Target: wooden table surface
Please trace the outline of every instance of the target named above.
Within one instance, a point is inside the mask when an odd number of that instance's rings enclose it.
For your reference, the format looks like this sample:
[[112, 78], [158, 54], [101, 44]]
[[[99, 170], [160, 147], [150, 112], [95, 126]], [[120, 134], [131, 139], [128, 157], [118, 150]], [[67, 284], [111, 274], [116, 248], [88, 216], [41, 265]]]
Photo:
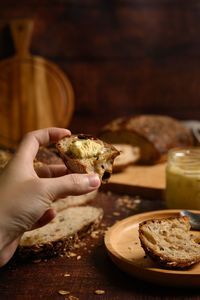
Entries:
[[[159, 286], [136, 279], [121, 271], [113, 263], [107, 255], [103, 240], [105, 229], [109, 226], [113, 225], [116, 221], [137, 213], [164, 208], [164, 203], [158, 199], [152, 200], [137, 198], [135, 194], [129, 197], [108, 192], [100, 191], [96, 199], [90, 204], [104, 209], [104, 218], [96, 238], [90, 236], [85, 239], [82, 247], [73, 251], [76, 256], [70, 257], [58, 257], [39, 262], [22, 262], [18, 261], [14, 258], [4, 267], [0, 271], [0, 300], [12, 299], [19, 300], [23, 299], [27, 300], [32, 299], [71, 299], [69, 300], [84, 299], [90, 300], [97, 299], [120, 299], [118, 300], [140, 299], [200, 299], [200, 289], [190, 289], [166, 287]], [[58, 290], [65, 290], [71, 293], [68, 295], [59, 295]], [[104, 290], [105, 294], [99, 295], [95, 294], [95, 290]], [[67, 273], [71, 275], [67, 277], [63, 275]]]

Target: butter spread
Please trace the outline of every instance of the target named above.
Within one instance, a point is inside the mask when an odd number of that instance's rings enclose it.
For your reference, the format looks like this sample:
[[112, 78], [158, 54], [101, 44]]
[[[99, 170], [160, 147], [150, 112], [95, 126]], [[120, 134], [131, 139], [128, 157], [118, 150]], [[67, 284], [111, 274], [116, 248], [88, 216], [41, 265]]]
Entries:
[[69, 153], [73, 154], [74, 157], [79, 158], [89, 158], [94, 157], [102, 153], [104, 146], [90, 139], [80, 139], [82, 140], [77, 140], [72, 142], [69, 146], [68, 151]]

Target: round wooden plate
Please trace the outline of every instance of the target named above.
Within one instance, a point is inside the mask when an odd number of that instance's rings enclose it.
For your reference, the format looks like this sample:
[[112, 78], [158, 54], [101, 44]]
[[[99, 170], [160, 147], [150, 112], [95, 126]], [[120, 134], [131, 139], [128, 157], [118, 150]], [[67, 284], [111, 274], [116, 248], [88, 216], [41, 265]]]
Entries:
[[[154, 211], [138, 214], [127, 218], [120, 221], [111, 227], [107, 232], [105, 236], [105, 245], [109, 255], [113, 262], [122, 270], [140, 279], [163, 285], [176, 286], [199, 287], [200, 279], [200, 263], [186, 270], [169, 270], [162, 268], [155, 263], [148, 257], [145, 256], [145, 253], [140, 244], [138, 233], [138, 229], [139, 223], [145, 220], [153, 218], [159, 218], [175, 216], [179, 215], [180, 210], [161, 210], [159, 211]], [[191, 232], [200, 238], [200, 232], [193, 231]], [[195, 211], [193, 212], [199, 213], [199, 211]]]

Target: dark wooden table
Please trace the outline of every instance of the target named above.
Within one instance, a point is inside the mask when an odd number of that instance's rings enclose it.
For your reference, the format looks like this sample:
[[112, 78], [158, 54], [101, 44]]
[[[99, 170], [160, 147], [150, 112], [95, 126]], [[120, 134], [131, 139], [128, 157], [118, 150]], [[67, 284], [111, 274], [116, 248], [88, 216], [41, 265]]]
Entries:
[[[200, 289], [191, 289], [164, 287], [145, 282], [132, 277], [118, 269], [111, 261], [106, 252], [103, 240], [105, 229], [109, 226], [113, 225], [116, 221], [140, 212], [165, 208], [162, 200], [139, 199], [135, 196], [127, 197], [108, 192], [99, 192], [98, 197], [90, 204], [104, 209], [104, 218], [96, 238], [89, 236], [81, 247], [72, 251], [77, 256], [67, 257], [67, 256], [48, 259], [47, 261], [35, 262], [19, 262], [14, 258], [4, 267], [0, 271], [0, 299], [24, 300], [35, 299], [69, 299], [73, 300], [78, 299], [83, 300], [104, 299], [120, 299], [118, 300], [140, 299], [200, 299]], [[68, 295], [59, 295], [58, 290], [65, 290], [71, 293]], [[106, 292], [101, 295], [94, 294], [96, 290], [102, 290]], [[70, 276], [64, 276], [67, 272]]]

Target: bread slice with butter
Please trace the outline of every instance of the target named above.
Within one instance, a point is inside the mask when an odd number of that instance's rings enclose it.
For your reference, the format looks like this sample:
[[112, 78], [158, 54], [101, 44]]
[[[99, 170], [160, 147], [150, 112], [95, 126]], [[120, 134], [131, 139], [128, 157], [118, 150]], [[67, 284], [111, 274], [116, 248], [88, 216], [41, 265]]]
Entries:
[[139, 224], [139, 236], [141, 244], [146, 254], [148, 255], [161, 266], [172, 269], [174, 268], [183, 269], [189, 267], [198, 262], [200, 262], [200, 246], [195, 240], [191, 234], [190, 229], [190, 218], [187, 216], [180, 217], [175, 217], [157, 219], [153, 219], [145, 221]]
[[90, 135], [79, 134], [77, 135], [73, 135], [64, 138], [57, 143], [57, 148], [67, 167], [72, 173], [94, 173], [98, 174], [102, 182], [106, 182], [111, 176], [114, 159], [120, 154], [118, 150], [113, 146], [104, 142], [101, 140]]
[[65, 209], [57, 213], [56, 217], [52, 221], [46, 225], [37, 229], [30, 231], [25, 232], [21, 239], [17, 252], [19, 256], [32, 259], [37, 258], [42, 258], [54, 256], [64, 254], [69, 250], [73, 249], [74, 244], [79, 242], [79, 240], [87, 234], [91, 233], [94, 229], [98, 227], [102, 218], [103, 214], [103, 209], [90, 206], [78, 206]]

